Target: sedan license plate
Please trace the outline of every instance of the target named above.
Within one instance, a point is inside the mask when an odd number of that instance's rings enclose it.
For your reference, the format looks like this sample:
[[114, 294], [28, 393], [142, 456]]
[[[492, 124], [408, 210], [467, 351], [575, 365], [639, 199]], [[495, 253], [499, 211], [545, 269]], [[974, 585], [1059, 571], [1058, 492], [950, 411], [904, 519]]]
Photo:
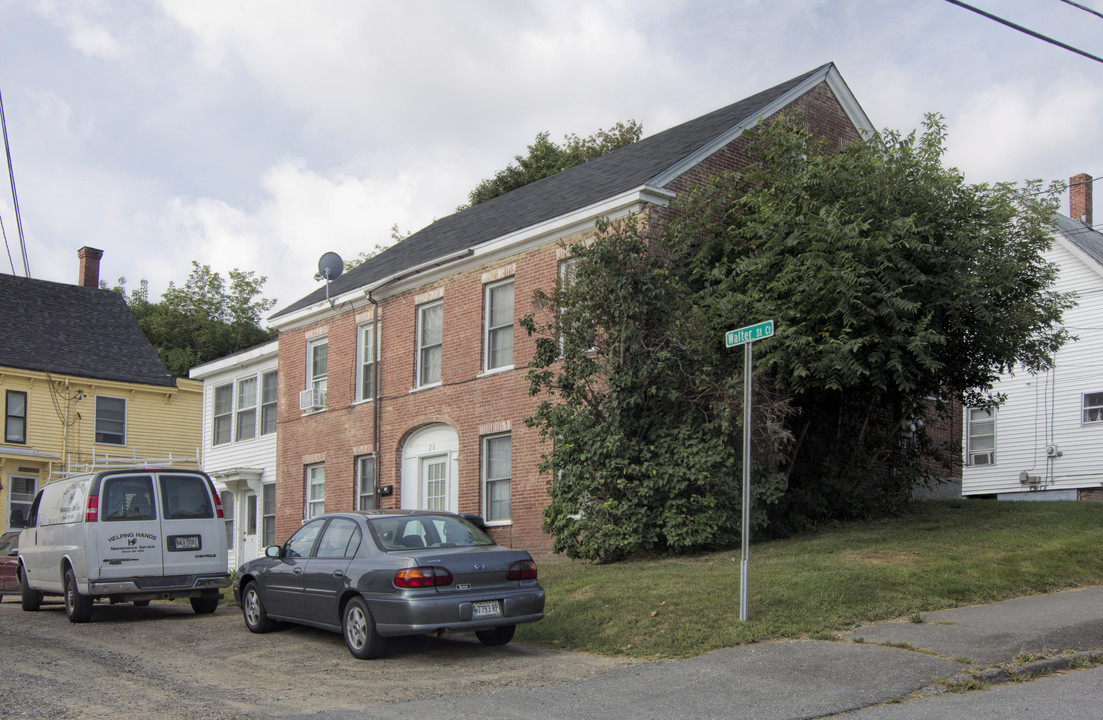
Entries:
[[500, 601], [487, 601], [473, 602], [473, 618], [493, 617], [502, 616]]

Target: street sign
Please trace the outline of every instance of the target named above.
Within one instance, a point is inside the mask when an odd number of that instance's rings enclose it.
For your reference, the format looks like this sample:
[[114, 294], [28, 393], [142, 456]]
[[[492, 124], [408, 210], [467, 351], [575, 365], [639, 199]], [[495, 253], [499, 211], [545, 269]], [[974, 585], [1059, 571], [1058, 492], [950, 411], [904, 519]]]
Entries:
[[728, 348], [770, 337], [774, 334], [774, 320], [770, 320], [735, 330], [726, 332], [726, 346]]

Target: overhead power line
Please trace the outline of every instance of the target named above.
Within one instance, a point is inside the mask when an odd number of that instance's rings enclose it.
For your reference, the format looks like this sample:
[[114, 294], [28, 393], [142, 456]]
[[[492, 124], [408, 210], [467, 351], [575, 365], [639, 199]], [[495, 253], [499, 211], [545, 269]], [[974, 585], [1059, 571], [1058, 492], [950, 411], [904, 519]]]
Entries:
[[0, 94], [0, 128], [2, 128], [3, 138], [7, 160], [15, 216], [19, 240], [21, 246], [25, 277], [30, 277], [29, 263], [21, 220], [21, 215], [19, 206], [14, 173], [3, 107], [2, 94]]
[[1079, 9], [1097, 16], [1103, 19], [1103, 13], [1100, 12], [1076, 2], [1074, 2], [1071, 0], [1060, 0], [1063, 2]]
[[992, 20], [1039, 39], [1103, 64], [1103, 58], [1091, 54], [1067, 44], [1059, 41], [990, 13], [965, 3], [958, 0], [945, 0], [950, 3], [971, 11]]

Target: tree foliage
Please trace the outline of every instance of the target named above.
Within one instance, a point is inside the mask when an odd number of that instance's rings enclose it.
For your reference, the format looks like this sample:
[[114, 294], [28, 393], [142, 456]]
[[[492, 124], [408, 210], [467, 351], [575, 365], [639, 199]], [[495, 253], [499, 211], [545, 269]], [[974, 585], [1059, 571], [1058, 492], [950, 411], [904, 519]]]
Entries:
[[262, 316], [275, 305], [275, 300], [260, 297], [266, 278], [256, 276], [254, 271], [229, 270], [229, 288], [219, 273], [211, 271], [210, 267], [192, 261], [192, 271], [182, 288], [171, 282], [159, 302], [148, 302], [148, 284], [143, 280], [140, 288], [127, 295], [124, 277], [114, 289], [124, 294], [135, 318], [171, 375], [185, 378], [192, 367], [274, 339], [277, 333], [261, 327]]
[[[958, 400], [977, 402], [987, 397], [1000, 370], [1045, 368], [1067, 335], [1056, 325], [1072, 300], [1051, 290], [1056, 271], [1040, 254], [1049, 246], [1056, 202], [1035, 186], [968, 185], [958, 171], [941, 167], [946, 133], [940, 118], [929, 115], [920, 134], [886, 133], [880, 140], [829, 149], [791, 115], [760, 129], [752, 140], [753, 164], [742, 172], [720, 175], [679, 201], [646, 242], [629, 234], [604, 232], [591, 247], [581, 249], [576, 284], [556, 289], [553, 300], [567, 310], [527, 326], [542, 337], [531, 374], [533, 391], [550, 393], [532, 420], [554, 445], [546, 460], [553, 477], [545, 527], [555, 535], [556, 549], [577, 557], [608, 561], [631, 554], [694, 550], [725, 544], [739, 532], [740, 435], [742, 354], [721, 347], [725, 330], [773, 318], [776, 335], [755, 345], [755, 389], [754, 449], [755, 525], [774, 533], [788, 532], [828, 519], [866, 516], [896, 509], [933, 470], [932, 461], [955, 457], [956, 448], [936, 447], [925, 431]], [[552, 346], [561, 331], [566, 351], [560, 362]]]
[[469, 204], [458, 209], [476, 205], [523, 186], [593, 159], [639, 140], [642, 135], [642, 125], [630, 119], [627, 123], [619, 122], [607, 131], [602, 128], [589, 137], [580, 137], [574, 134], [566, 136], [562, 145], [552, 142], [547, 131], [539, 133], [525, 156], [517, 155], [512, 163], [491, 178], [482, 181], [469, 193]]

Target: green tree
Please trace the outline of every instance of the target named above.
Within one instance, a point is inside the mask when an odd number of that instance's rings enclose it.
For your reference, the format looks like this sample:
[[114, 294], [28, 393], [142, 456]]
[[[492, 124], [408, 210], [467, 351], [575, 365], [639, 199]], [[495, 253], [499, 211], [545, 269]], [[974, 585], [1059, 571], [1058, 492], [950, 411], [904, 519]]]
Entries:
[[[713, 487], [683, 506], [670, 501], [683, 468], [691, 468], [685, 480], [716, 484], [723, 467], [729, 483], [740, 474], [738, 446], [742, 354], [721, 347], [725, 330], [774, 318], [776, 335], [755, 345], [755, 405], [765, 409], [755, 417], [755, 525], [780, 534], [826, 520], [889, 512], [908, 500], [912, 487], [929, 479], [932, 461], [953, 458], [956, 448], [936, 448], [924, 431], [957, 401], [986, 402], [999, 371], [1019, 367], [1031, 372], [1046, 367], [1067, 334], [1056, 326], [1072, 299], [1051, 290], [1056, 270], [1041, 257], [1050, 242], [1055, 201], [1035, 185], [969, 185], [957, 170], [941, 167], [946, 131], [938, 116], [928, 116], [921, 133], [887, 133], [877, 140], [830, 149], [808, 132], [795, 116], [787, 116], [755, 132], [751, 152], [757, 161], [741, 173], [722, 174], [679, 201], [646, 242], [614, 244], [613, 257], [590, 258], [607, 251], [608, 231], [589, 249], [580, 249], [579, 283], [556, 291], [552, 299], [567, 310], [528, 327], [542, 337], [530, 375], [533, 391], [552, 394], [531, 420], [554, 442], [546, 467], [575, 483], [569, 487], [554, 473], [545, 527], [556, 536], [556, 549], [578, 557], [613, 559], [632, 553], [691, 550], [725, 543], [738, 532], [739, 501], [731, 486]], [[608, 415], [610, 407], [635, 407], [662, 430], [628, 425], [608, 453], [575, 452], [582, 420]], [[627, 508], [619, 511], [616, 543], [588, 527], [614, 489]], [[690, 528], [704, 516], [714, 531], [681, 541], [672, 532], [654, 542], [643, 523], [674, 527]], [[616, 290], [625, 283], [648, 287], [663, 300], [648, 307]], [[627, 350], [637, 370], [623, 383], [616, 358]], [[655, 394], [681, 397], [690, 409], [654, 405]], [[589, 407], [575, 389], [581, 376], [592, 393]], [[639, 312], [634, 323], [623, 324], [607, 313]], [[550, 344], [560, 331], [565, 337], [562, 361]], [[571, 352], [596, 336], [604, 339], [587, 352]], [[677, 441], [656, 444], [659, 433]]]
[[183, 287], [177, 287], [172, 281], [159, 302], [148, 302], [148, 283], [143, 280], [140, 288], [127, 296], [125, 277], [113, 289], [122, 293], [138, 323], [173, 377], [185, 377], [192, 367], [274, 339], [276, 332], [261, 327], [262, 315], [275, 305], [275, 300], [260, 297], [266, 278], [256, 276], [254, 271], [229, 270], [229, 288], [219, 273], [211, 271], [210, 267], [193, 261], [193, 269]]
[[517, 155], [512, 163], [489, 179], [482, 180], [470, 193], [468, 206], [460, 206], [460, 210], [476, 205], [523, 186], [588, 161], [639, 140], [642, 135], [642, 125], [630, 119], [627, 123], [619, 122], [607, 131], [601, 128], [592, 135], [584, 138], [573, 134], [566, 136], [562, 145], [552, 142], [547, 131], [539, 133], [532, 144], [528, 146], [528, 154], [524, 156]]

